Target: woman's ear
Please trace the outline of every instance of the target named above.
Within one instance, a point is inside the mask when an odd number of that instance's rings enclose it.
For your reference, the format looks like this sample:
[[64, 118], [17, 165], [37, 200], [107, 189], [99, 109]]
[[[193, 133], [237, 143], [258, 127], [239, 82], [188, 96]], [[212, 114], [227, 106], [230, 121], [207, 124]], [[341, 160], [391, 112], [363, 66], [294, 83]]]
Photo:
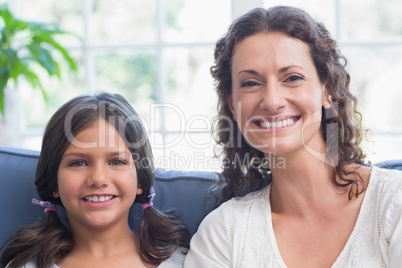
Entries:
[[332, 105], [332, 96], [329, 94], [327, 86], [325, 84], [324, 89], [322, 102], [322, 106], [326, 109], [330, 109]]
[[232, 113], [234, 121], [238, 122], [237, 121], [237, 119], [236, 110], [234, 104], [232, 95], [229, 95], [227, 98], [228, 105], [230, 110]]

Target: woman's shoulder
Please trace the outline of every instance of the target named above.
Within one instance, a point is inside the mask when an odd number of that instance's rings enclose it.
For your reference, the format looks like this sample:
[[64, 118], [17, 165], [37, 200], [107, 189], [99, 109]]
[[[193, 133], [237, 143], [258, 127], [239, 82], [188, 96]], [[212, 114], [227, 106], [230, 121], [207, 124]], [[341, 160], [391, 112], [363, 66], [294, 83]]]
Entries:
[[251, 214], [256, 217], [262, 217], [261, 211], [267, 211], [267, 204], [269, 207], [269, 201], [270, 185], [269, 185], [262, 189], [248, 194], [242, 197], [235, 197], [223, 203], [217, 208], [209, 213], [204, 219], [199, 226], [198, 233], [203, 233], [204, 237], [208, 235], [212, 237], [221, 236], [225, 233], [232, 232], [235, 226], [239, 228], [246, 224], [248, 217], [246, 216]]
[[[206, 267], [226, 267], [233, 266], [233, 261], [239, 257], [232, 254], [238, 252], [243, 245], [244, 241], [251, 241], [249, 237], [262, 237], [267, 238], [264, 232], [269, 229], [264, 227], [269, 216], [269, 201], [270, 185], [258, 191], [252, 192], [243, 197], [236, 197], [224, 203], [207, 215], [200, 225], [196, 233], [193, 237], [191, 241], [190, 251], [186, 260], [186, 267], [198, 267], [199, 263], [204, 263]], [[257, 227], [263, 228], [262, 233]]]
[[374, 166], [371, 169], [370, 178], [367, 189], [366, 195], [369, 199], [369, 203], [375, 204], [376, 210], [378, 214], [377, 216], [380, 220], [385, 217], [389, 217], [388, 214], [393, 214], [393, 209], [402, 209], [402, 171], [385, 169]]
[[395, 228], [394, 224], [402, 225], [398, 223], [402, 221], [399, 215], [402, 215], [402, 171], [397, 170], [381, 169], [383, 168], [374, 167], [373, 166], [368, 189], [373, 193], [373, 200], [376, 204], [377, 217], [383, 231], [389, 230]]
[[381, 192], [382, 197], [388, 197], [392, 195], [397, 193], [398, 191], [402, 191], [402, 171], [398, 170], [380, 168], [380, 167], [373, 166], [371, 170], [370, 180], [369, 185], [372, 184], [374, 188]]
[[241, 210], [245, 208], [247, 208], [247, 209], [251, 206], [255, 206], [259, 204], [263, 204], [265, 206], [267, 201], [269, 201], [270, 189], [270, 184], [259, 190], [255, 191], [249, 193], [244, 196], [238, 197], [234, 197], [228, 201], [222, 204], [221, 207], [222, 210], [226, 210], [230, 208], [232, 210]]
[[375, 186], [374, 197], [376, 201], [376, 215], [380, 239], [381, 249], [388, 249], [384, 253], [385, 259], [390, 267], [394, 267], [393, 264], [398, 264], [398, 268], [402, 260], [402, 245], [400, 242], [402, 238], [402, 171], [384, 169], [373, 166], [371, 180], [373, 180]]
[[[260, 190], [249, 193], [247, 195], [240, 197], [235, 197], [223, 203], [217, 208], [210, 212], [205, 218], [201, 224], [211, 224], [216, 226], [217, 222], [226, 223], [233, 220], [238, 213], [243, 218], [245, 210], [250, 210], [250, 207], [254, 207], [260, 205], [266, 206], [269, 201], [270, 185], [267, 185], [266, 187]], [[226, 227], [226, 224], [222, 225]]]
[[158, 267], [159, 268], [176, 268], [183, 267], [185, 258], [188, 251], [188, 249], [181, 247], [179, 247], [171, 256], [170, 258], [161, 263]]

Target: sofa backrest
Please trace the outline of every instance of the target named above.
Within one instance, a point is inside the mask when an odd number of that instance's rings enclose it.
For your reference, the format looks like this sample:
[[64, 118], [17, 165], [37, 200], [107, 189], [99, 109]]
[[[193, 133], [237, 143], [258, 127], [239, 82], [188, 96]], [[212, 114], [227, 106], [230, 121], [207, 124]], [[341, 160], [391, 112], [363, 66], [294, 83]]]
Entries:
[[[31, 200], [38, 197], [34, 183], [36, 166], [38, 161], [39, 155], [38, 151], [7, 147], [0, 147], [0, 245], [3, 245], [4, 242], [21, 227], [41, 220], [44, 216], [44, 212], [43, 208], [31, 204]], [[194, 234], [199, 224], [207, 212], [208, 206], [213, 200], [212, 196], [209, 193], [209, 189], [216, 181], [218, 174], [211, 172], [206, 172], [190, 171], [186, 172], [157, 169], [155, 176], [155, 188], [156, 196], [154, 201], [155, 207], [162, 210], [173, 209], [177, 209], [181, 215], [184, 222], [188, 227], [191, 234]], [[131, 208], [130, 219], [130, 226], [134, 228], [142, 216], [142, 208], [137, 204]], [[402, 170], [402, 160], [390, 160], [382, 162], [376, 164], [376, 166], [389, 169], [397, 169]], [[61, 206], [58, 206], [57, 212], [64, 222], [66, 222], [66, 215]]]
[[[31, 200], [38, 197], [34, 183], [36, 166], [38, 161], [39, 155], [38, 151], [7, 147], [0, 147], [0, 246], [21, 227], [41, 220], [44, 215], [44, 211], [41, 207], [31, 204]], [[192, 235], [195, 232], [199, 224], [207, 212], [208, 205], [213, 199], [209, 193], [209, 189], [216, 181], [216, 173], [210, 172], [206, 172], [190, 171], [186, 172], [157, 169], [155, 176], [155, 187], [156, 196], [154, 200], [154, 206], [160, 210], [177, 209], [182, 217], [183, 221], [188, 227]], [[142, 210], [140, 205], [136, 204], [131, 208], [130, 215], [130, 226], [133, 227], [138, 223], [142, 216]], [[62, 207], [58, 205], [57, 212], [64, 222], [67, 219]]]
[[402, 160], [387, 160], [375, 164], [375, 166], [377, 166], [381, 168], [387, 169], [391, 169], [400, 170], [402, 171]]

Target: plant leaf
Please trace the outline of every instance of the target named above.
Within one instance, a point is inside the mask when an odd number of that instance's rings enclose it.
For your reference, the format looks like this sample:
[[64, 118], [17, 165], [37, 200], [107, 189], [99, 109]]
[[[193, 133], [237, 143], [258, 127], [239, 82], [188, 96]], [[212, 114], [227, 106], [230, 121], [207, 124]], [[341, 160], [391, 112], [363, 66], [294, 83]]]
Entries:
[[32, 71], [29, 68], [26, 64], [21, 64], [21, 75], [23, 75], [28, 83], [32, 85], [34, 89], [35, 88], [39, 88], [41, 91], [43, 98], [46, 103], [48, 102], [48, 100], [46, 92], [43, 87], [37, 75]]
[[[5, 113], [5, 106], [4, 91], [7, 84], [8, 78], [7, 79], [3, 79], [3, 75], [1, 75], [0, 86], [0, 112], [4, 117]], [[7, 76], [9, 75], [4, 75]]]
[[15, 81], [19, 75], [21, 71], [20, 66], [20, 60], [18, 57], [17, 52], [12, 49], [8, 48], [4, 50], [4, 52], [6, 56], [6, 62], [4, 66], [8, 69], [10, 78], [13, 78]]
[[[75, 61], [69, 54], [66, 49], [54, 40], [53, 36], [59, 34], [66, 34], [67, 32], [63, 31], [56, 25], [25, 21], [16, 19], [8, 9], [7, 3], [0, 6], [0, 17], [4, 22], [4, 27], [0, 27], [0, 113], [4, 114], [4, 89], [12, 78], [17, 83], [18, 77], [23, 76], [30, 85], [34, 88], [39, 88], [46, 103], [47, 101], [47, 96], [38, 76], [31, 68], [32, 63], [37, 63], [48, 72], [49, 76], [56, 75], [59, 79], [61, 75], [60, 65], [53, 56], [53, 51], [59, 51], [64, 59], [68, 62], [70, 68], [75, 71], [78, 69]], [[18, 41], [18, 48], [13, 43], [13, 39], [17, 33], [19, 36], [22, 31], [21, 37]], [[48, 49], [47, 45], [52, 47]], [[28, 53], [28, 56], [24, 55]]]
[[4, 89], [3, 87], [0, 91], [0, 112], [4, 118], [5, 113], [5, 109], [4, 94]]
[[33, 40], [36, 42], [44, 42], [49, 44], [55, 48], [61, 53], [64, 58], [69, 64], [71, 69], [75, 71], [77, 68], [75, 61], [71, 57], [65, 48], [64, 48], [49, 35], [46, 33], [42, 31], [41, 32], [37, 32], [33, 37]]
[[5, 25], [5, 28], [9, 28], [12, 23], [14, 22], [14, 18], [12, 14], [9, 11], [7, 5], [1, 5], [0, 12], [0, 17], [2, 17], [4, 21]]
[[31, 54], [31, 57], [33, 61], [37, 61], [48, 73], [51, 76], [55, 75], [60, 78], [60, 69], [58, 65], [59, 65], [53, 58], [49, 50], [43, 48], [36, 44], [32, 44], [34, 45], [27, 45], [27, 47]]

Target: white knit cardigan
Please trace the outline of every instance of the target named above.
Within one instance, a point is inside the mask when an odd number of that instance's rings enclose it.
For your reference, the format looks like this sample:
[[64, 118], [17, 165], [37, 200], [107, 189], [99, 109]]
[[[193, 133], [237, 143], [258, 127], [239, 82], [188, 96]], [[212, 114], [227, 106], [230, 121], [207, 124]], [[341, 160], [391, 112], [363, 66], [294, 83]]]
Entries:
[[[280, 255], [273, 231], [269, 198], [270, 192], [270, 184], [263, 189], [249, 194], [242, 198], [234, 198], [223, 204], [207, 216], [201, 224], [197, 232], [192, 239], [190, 249], [185, 261], [185, 267], [191, 268], [202, 267], [248, 267], [252, 268], [265, 267], [278, 267], [285, 268], [286, 266]], [[363, 267], [402, 267], [402, 171], [388, 170], [372, 167], [370, 178], [357, 220], [353, 230], [344, 248], [333, 265], [332, 268]]]

